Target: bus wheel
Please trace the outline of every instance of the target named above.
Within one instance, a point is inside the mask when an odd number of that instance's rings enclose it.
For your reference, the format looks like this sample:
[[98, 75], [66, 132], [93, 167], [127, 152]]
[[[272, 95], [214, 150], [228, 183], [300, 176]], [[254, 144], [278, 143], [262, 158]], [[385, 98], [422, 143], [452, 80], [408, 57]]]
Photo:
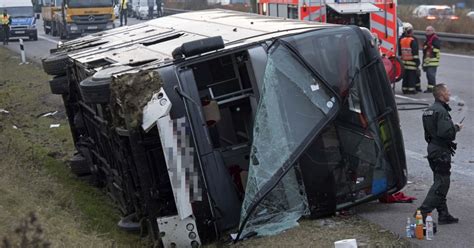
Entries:
[[69, 86], [68, 79], [66, 75], [62, 76], [56, 76], [51, 80], [49, 82], [52, 95], [53, 94], [62, 95], [69, 94]]
[[90, 104], [104, 104], [109, 103], [110, 99], [110, 86], [111, 80], [110, 78], [104, 79], [94, 79], [90, 77], [83, 80], [80, 84], [80, 89], [83, 101]]
[[66, 75], [66, 68], [68, 60], [68, 57], [66, 53], [56, 53], [50, 55], [46, 58], [42, 59], [42, 65], [45, 72], [50, 75]]

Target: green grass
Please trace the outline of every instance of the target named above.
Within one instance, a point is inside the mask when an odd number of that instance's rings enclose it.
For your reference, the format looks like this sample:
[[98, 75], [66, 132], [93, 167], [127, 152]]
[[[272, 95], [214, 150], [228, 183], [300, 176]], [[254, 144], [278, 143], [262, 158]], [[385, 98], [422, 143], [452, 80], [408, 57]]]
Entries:
[[[35, 213], [44, 231], [44, 239], [50, 241], [53, 247], [139, 247], [142, 242], [138, 236], [121, 231], [116, 225], [120, 217], [118, 210], [112, 206], [111, 201], [104, 192], [78, 179], [70, 173], [66, 161], [74, 152], [69, 126], [63, 110], [61, 96], [50, 95], [48, 83], [49, 77], [37, 66], [33, 64], [19, 66], [18, 56], [0, 47], [0, 66], [2, 72], [0, 79], [0, 109], [9, 110], [9, 114], [0, 114], [0, 185], [0, 239], [5, 237], [13, 244], [18, 244], [20, 237], [14, 231], [21, 221], [31, 212]], [[36, 117], [42, 113], [57, 110], [61, 112], [55, 117]], [[50, 128], [50, 124], [60, 123], [60, 128]]]

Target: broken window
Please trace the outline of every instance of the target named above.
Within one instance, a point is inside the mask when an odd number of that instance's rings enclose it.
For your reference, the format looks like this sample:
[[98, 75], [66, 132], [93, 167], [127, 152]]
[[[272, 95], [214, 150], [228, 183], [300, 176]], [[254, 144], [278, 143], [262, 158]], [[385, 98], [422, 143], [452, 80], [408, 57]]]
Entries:
[[304, 148], [324, 126], [328, 120], [338, 109], [336, 99], [330, 90], [305, 67], [285, 45], [277, 43], [270, 51], [268, 62], [265, 73], [261, 100], [258, 107], [255, 119], [253, 143], [251, 149], [249, 172], [245, 197], [242, 207], [240, 230], [242, 238], [253, 234], [262, 235], [272, 235], [297, 225], [297, 221], [301, 216], [309, 213], [307, 201], [304, 190], [298, 182], [298, 170], [292, 166]]

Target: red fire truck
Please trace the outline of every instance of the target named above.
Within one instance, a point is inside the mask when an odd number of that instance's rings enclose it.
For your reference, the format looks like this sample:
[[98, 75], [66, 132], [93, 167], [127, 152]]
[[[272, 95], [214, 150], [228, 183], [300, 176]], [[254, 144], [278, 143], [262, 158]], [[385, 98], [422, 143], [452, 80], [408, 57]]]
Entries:
[[374, 34], [376, 34], [380, 42], [380, 49], [383, 55], [392, 62], [393, 68], [386, 68], [392, 82], [399, 81], [403, 73], [403, 67], [396, 55], [398, 35], [397, 12], [397, 0], [258, 0], [258, 10], [260, 14], [264, 15], [295, 19], [347, 25], [355, 25], [368, 28]]

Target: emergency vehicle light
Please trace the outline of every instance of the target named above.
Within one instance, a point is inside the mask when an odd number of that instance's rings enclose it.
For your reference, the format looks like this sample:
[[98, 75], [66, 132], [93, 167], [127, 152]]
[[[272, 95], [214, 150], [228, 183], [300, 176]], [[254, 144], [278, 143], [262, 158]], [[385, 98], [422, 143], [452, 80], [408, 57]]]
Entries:
[[434, 16], [427, 16], [426, 19], [430, 20], [434, 20], [437, 18]]
[[453, 20], [457, 20], [460, 18], [457, 16], [451, 16], [450, 19]]

